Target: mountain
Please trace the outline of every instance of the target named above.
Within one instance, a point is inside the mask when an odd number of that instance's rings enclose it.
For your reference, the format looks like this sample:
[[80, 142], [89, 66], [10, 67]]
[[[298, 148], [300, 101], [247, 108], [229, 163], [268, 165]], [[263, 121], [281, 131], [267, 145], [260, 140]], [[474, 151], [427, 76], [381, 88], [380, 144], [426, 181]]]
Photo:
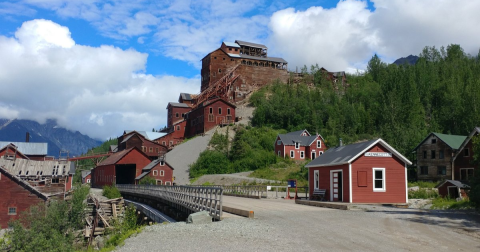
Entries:
[[78, 132], [79, 131], [74, 132], [58, 126], [57, 125], [55, 120], [47, 120], [45, 124], [40, 124], [37, 122], [29, 120], [19, 120], [15, 119], [11, 120], [7, 119], [0, 119], [0, 141], [25, 142], [27, 131], [30, 135], [29, 140], [31, 142], [37, 142], [48, 143], [48, 156], [53, 156], [58, 157], [61, 149], [69, 151], [69, 156], [77, 156], [88, 151], [88, 150], [101, 144], [103, 142], [91, 138]]
[[394, 64], [401, 65], [405, 64], [406, 63], [410, 65], [414, 65], [417, 61], [419, 58], [418, 56], [410, 55], [409, 56], [400, 58], [395, 61]]

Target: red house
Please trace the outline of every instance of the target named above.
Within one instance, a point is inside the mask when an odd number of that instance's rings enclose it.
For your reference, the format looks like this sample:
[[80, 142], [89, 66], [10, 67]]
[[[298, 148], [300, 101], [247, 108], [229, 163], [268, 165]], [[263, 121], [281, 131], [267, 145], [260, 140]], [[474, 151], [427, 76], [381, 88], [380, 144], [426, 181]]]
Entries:
[[310, 195], [313, 195], [315, 190], [326, 189], [325, 198], [330, 201], [334, 201], [354, 203], [408, 203], [407, 182], [407, 170], [406, 166], [412, 163], [399, 153], [382, 139], [378, 139], [359, 143], [331, 148], [325, 151], [323, 155], [317, 158], [304, 167], [309, 167], [309, 181]]
[[452, 199], [456, 199], [459, 198], [463, 199], [468, 198], [468, 191], [470, 190], [470, 186], [467, 185], [459, 181], [453, 180], [446, 180], [435, 186], [438, 190], [439, 195], [443, 197], [448, 197]]
[[176, 145], [180, 144], [185, 138], [185, 131], [187, 122], [185, 119], [181, 119], [183, 120], [174, 123], [171, 127], [167, 128], [167, 134], [156, 139], [154, 141], [165, 146], [168, 146], [169, 149], [171, 149]]
[[[48, 143], [21, 142], [8, 142], [2, 141], [0, 144], [0, 155], [12, 155], [11, 153], [16, 151], [20, 151], [25, 156], [32, 160], [41, 160], [52, 159], [47, 157], [48, 149]], [[19, 157], [22, 158], [24, 157]]]
[[459, 180], [464, 182], [468, 182], [468, 181], [474, 174], [475, 167], [473, 164], [473, 148], [471, 139], [475, 136], [478, 136], [480, 133], [480, 127], [475, 127], [473, 131], [469, 134], [460, 147], [456, 153], [453, 158], [454, 173], [452, 175], [452, 180]]
[[186, 137], [189, 137], [204, 133], [213, 128], [217, 125], [227, 125], [234, 122], [235, 118], [235, 112], [236, 106], [220, 98], [210, 100], [206, 101], [198, 105], [197, 107], [187, 114]]
[[4, 157], [2, 158], [13, 160], [18, 158], [21, 159], [30, 159], [20, 151], [18, 150], [17, 146], [12, 143], [9, 144], [0, 149], [0, 157]]
[[186, 113], [187, 113], [191, 111], [191, 107], [185, 103], [181, 103], [169, 102], [166, 109], [167, 109], [168, 118], [167, 121], [167, 127], [169, 128], [174, 124], [180, 121], [184, 120]]
[[134, 131], [125, 131], [123, 135], [118, 138], [118, 151], [122, 151], [135, 147], [143, 151], [146, 155], [150, 157], [151, 160], [158, 158], [158, 156], [167, 152], [168, 150], [167, 146], [158, 143], [151, 139], [159, 139], [157, 138], [165, 135], [162, 133], [140, 131], [142, 132]]
[[173, 183], [173, 167], [171, 166], [165, 161], [161, 159], [156, 159], [142, 169], [142, 174], [135, 178], [136, 182], [136, 185], [142, 179], [147, 176], [148, 176], [156, 180], [156, 185], [172, 185]]
[[28, 209], [33, 205], [45, 203], [49, 198], [34, 188], [26, 182], [11, 174], [4, 168], [0, 166], [0, 190], [1, 194], [0, 201], [0, 229], [4, 229], [8, 227], [8, 222], [19, 218], [20, 213]]
[[132, 147], [132, 148], [120, 151], [113, 154], [99, 164], [92, 171], [92, 187], [102, 187], [106, 185], [119, 184], [135, 184], [135, 178], [139, 176], [142, 172], [142, 169], [152, 162], [148, 155], [136, 147]]
[[314, 159], [319, 156], [323, 154], [326, 149], [325, 144], [323, 137], [318, 134], [313, 136], [306, 130], [303, 130], [292, 132], [285, 134], [279, 134], [276, 139], [275, 146], [275, 153], [280, 157], [289, 157], [295, 160]]
[[82, 184], [90, 184], [91, 182], [91, 171], [88, 171], [84, 170], [84, 172], [83, 170], [81, 174], [82, 176]]

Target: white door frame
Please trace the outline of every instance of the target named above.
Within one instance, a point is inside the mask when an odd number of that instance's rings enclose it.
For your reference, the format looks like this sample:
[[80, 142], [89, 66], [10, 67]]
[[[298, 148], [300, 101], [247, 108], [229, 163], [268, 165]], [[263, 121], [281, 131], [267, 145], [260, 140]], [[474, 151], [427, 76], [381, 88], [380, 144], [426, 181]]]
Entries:
[[333, 173], [336, 172], [341, 172], [341, 178], [338, 179], [342, 179], [342, 201], [341, 201], [342, 203], [344, 199], [343, 196], [344, 192], [343, 187], [344, 183], [343, 182], [343, 176], [344, 174], [343, 169], [340, 169], [336, 170], [330, 170], [330, 201], [333, 201]]

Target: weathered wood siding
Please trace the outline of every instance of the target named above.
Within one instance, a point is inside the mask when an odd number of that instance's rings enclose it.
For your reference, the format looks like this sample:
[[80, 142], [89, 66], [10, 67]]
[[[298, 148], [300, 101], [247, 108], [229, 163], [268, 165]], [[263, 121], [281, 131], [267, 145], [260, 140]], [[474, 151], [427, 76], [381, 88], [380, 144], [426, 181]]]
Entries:
[[[424, 180], [441, 181], [447, 179], [451, 179], [452, 171], [452, 149], [442, 141], [433, 134], [417, 149], [416, 156], [417, 154], [417, 175], [418, 180]], [[446, 175], [438, 175], [438, 166], [446, 166]], [[421, 166], [428, 166], [428, 174], [424, 175], [421, 174]], [[442, 159], [439, 158], [439, 151], [443, 150], [444, 154], [444, 158]], [[432, 158], [432, 151], [435, 151], [435, 158]], [[436, 138], [436, 143], [432, 143], [432, 139]], [[426, 158], [424, 158], [424, 152], [426, 152]]]

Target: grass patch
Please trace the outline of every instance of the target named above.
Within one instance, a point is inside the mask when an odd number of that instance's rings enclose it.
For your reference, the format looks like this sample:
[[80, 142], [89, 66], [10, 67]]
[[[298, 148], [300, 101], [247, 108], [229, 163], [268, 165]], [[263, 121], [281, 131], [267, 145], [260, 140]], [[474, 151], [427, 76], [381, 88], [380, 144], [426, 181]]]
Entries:
[[452, 199], [447, 197], [443, 198], [442, 197], [438, 197], [432, 200], [432, 205], [431, 209], [473, 209], [474, 205], [468, 200], [463, 200], [457, 201], [456, 199]]
[[415, 191], [409, 191], [408, 194], [408, 198], [411, 199], [425, 199], [438, 198], [439, 196], [437, 191], [431, 189], [425, 188], [420, 188], [419, 190]]
[[419, 181], [415, 182], [408, 182], [408, 188], [418, 186], [420, 188], [435, 188], [435, 186], [439, 183], [434, 182]]
[[107, 185], [103, 187], [103, 191], [102, 195], [110, 199], [112, 199], [122, 197], [118, 189], [115, 185], [109, 186]]
[[281, 181], [283, 182], [289, 179], [297, 179], [297, 186], [300, 187], [308, 185], [307, 175], [308, 169], [303, 166], [309, 161], [303, 163], [299, 163], [293, 162], [287, 160], [285, 161], [281, 161], [275, 164], [273, 164], [268, 167], [256, 170], [249, 175], [249, 177], [256, 178], [266, 179], [270, 180]]

